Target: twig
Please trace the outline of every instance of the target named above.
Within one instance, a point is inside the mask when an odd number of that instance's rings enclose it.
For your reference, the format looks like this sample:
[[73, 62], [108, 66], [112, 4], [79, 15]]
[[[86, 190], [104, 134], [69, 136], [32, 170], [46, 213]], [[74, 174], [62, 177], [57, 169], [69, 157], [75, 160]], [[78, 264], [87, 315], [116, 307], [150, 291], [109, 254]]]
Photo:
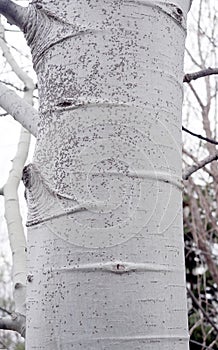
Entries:
[[[184, 154], [193, 160], [193, 162], [195, 162], [198, 166], [199, 162], [199, 159], [193, 156], [194, 155], [183, 148], [182, 150]], [[208, 169], [205, 167], [203, 168], [202, 168], [206, 173], [207, 171], [207, 174], [214, 178], [215, 181], [216, 179], [216, 178], [212, 172]], [[218, 179], [217, 180], [218, 182]]]
[[218, 141], [205, 137], [199, 134], [197, 134], [182, 126], [182, 130], [188, 133], [193, 136], [198, 137], [198, 138], [203, 140], [207, 142], [209, 142], [213, 144], [218, 145]]
[[185, 171], [182, 176], [183, 180], [187, 180], [193, 173], [202, 168], [206, 165], [215, 160], [218, 160], [218, 151], [216, 154], [212, 155], [210, 155], [201, 161], [199, 161], [198, 165], [194, 165], [185, 170]]
[[23, 92], [23, 89], [17, 87], [13, 84], [12, 83], [1, 80], [0, 81], [0, 82], [6, 85], [10, 86], [15, 89], [19, 91]]
[[0, 306], [0, 310], [3, 312], [8, 314], [9, 315], [13, 314], [12, 313], [6, 309]]
[[190, 341], [189, 342], [200, 346], [205, 349], [213, 350], [213, 348], [209, 347], [198, 342], [194, 340], [190, 339]]
[[186, 51], [191, 60], [194, 64], [200, 68], [202, 68], [201, 64], [196, 61], [195, 59], [192, 55], [190, 51], [186, 48]]
[[213, 68], [209, 67], [209, 68], [198, 71], [193, 73], [189, 73], [185, 74], [184, 79], [183, 77], [183, 82], [188, 83], [193, 80], [199, 79], [199, 78], [211, 75], [218, 74], [218, 68]]
[[202, 110], [206, 109], [205, 108], [205, 107], [202, 101], [201, 100], [200, 96], [198, 95], [195, 89], [192, 85], [191, 83], [188, 83], [190, 88], [192, 91], [194, 95]]
[[192, 292], [187, 286], [186, 289], [187, 287], [187, 292], [188, 292], [191, 298], [198, 307], [200, 309], [207, 320], [211, 325], [217, 333], [218, 335], [218, 329], [214, 322], [213, 322], [204, 309], [199, 303], [197, 299]]

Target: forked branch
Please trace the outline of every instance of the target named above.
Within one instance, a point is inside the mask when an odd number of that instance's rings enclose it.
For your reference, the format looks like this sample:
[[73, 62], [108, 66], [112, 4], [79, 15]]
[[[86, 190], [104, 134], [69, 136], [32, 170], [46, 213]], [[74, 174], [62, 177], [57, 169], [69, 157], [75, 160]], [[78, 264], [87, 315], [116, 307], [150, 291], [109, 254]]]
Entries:
[[200, 161], [199, 162], [198, 164], [190, 166], [188, 169], [186, 169], [183, 175], [183, 180], [187, 180], [192, 174], [205, 166], [213, 161], [218, 160], [218, 151], [217, 153], [210, 155], [204, 159]]

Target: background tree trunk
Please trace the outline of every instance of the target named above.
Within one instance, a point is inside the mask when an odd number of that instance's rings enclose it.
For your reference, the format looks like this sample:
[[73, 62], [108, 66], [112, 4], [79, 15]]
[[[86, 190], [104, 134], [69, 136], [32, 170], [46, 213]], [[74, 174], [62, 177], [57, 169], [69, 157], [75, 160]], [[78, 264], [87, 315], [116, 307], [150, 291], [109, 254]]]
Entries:
[[187, 319], [182, 231], [181, 164], [181, 123], [183, 60], [186, 15], [190, 4], [190, 0], [162, 1], [79, 1], [36, 1], [29, 6], [26, 23], [22, 26], [32, 50], [34, 67], [37, 73], [40, 99], [39, 124], [34, 162], [25, 169], [24, 174], [29, 210], [27, 312], [27, 349], [108, 349], [112, 350], [151, 349], [181, 350], [188, 349]]

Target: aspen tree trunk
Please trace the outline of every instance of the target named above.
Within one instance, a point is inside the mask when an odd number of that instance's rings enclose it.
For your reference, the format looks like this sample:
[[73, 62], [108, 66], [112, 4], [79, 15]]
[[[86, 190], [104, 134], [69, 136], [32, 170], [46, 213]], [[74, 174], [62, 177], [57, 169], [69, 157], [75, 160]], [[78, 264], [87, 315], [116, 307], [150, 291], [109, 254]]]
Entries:
[[100, 0], [60, 1], [32, 0], [27, 12], [17, 17], [32, 50], [33, 62], [38, 78], [40, 102], [37, 142], [33, 164], [25, 167], [24, 174], [29, 212], [28, 219], [28, 266], [27, 307], [27, 350], [38, 349], [137, 350], [187, 350], [188, 346], [185, 277], [183, 253], [181, 159], [181, 124], [183, 61], [186, 16], [190, 6], [190, 0], [159, 1], [153, 0]]

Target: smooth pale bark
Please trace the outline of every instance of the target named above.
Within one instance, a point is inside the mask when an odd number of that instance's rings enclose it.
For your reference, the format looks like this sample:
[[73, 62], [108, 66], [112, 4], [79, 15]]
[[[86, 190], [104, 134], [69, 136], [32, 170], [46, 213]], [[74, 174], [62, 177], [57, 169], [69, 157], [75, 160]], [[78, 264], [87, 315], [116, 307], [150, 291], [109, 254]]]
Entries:
[[22, 128], [16, 154], [12, 162], [12, 167], [6, 183], [3, 188], [3, 192], [5, 205], [5, 217], [7, 225], [8, 233], [12, 256], [13, 267], [12, 271], [14, 306], [14, 311], [10, 317], [9, 316], [0, 320], [0, 329], [6, 329], [18, 331], [23, 336], [25, 336], [26, 319], [25, 317], [26, 313], [26, 282], [27, 278], [26, 265], [26, 241], [24, 233], [24, 229], [22, 219], [20, 212], [18, 193], [18, 189], [22, 176], [23, 168], [28, 155], [30, 140], [30, 134], [26, 130]]
[[[9, 239], [12, 255], [12, 264], [14, 308], [14, 312], [8, 317], [0, 319], [0, 329], [9, 329], [17, 331], [23, 336], [25, 336], [26, 314], [26, 256], [26, 240], [20, 210], [18, 194], [18, 188], [22, 177], [23, 169], [25, 163], [28, 155], [30, 140], [31, 138], [29, 132], [23, 128], [21, 128], [20, 139], [17, 147], [17, 151], [12, 163], [12, 168], [9, 174], [7, 181], [2, 190], [2, 195], [4, 195], [5, 207], [5, 217], [7, 225]], [[20, 116], [20, 120], [24, 121], [29, 117], [29, 123], [35, 113], [31, 111], [31, 116], [25, 114], [26, 110], [23, 104], [32, 104], [33, 93], [35, 86], [32, 80], [23, 69], [18, 66], [5, 40], [4, 28], [0, 23], [0, 48], [3, 53], [6, 62], [10, 65], [12, 70], [23, 83], [25, 88], [24, 99], [20, 99], [22, 102], [21, 106], [14, 108], [19, 99], [17, 95], [11, 91], [6, 89], [4, 85], [1, 86], [0, 103], [8, 108], [13, 116]], [[30, 109], [28, 106], [27, 108], [28, 112]]]
[[26, 37], [32, 49], [34, 66], [38, 76], [40, 101], [39, 124], [34, 162], [26, 168], [24, 174], [29, 208], [28, 225], [28, 264], [30, 280], [27, 290], [27, 350], [36, 349], [130, 350], [134, 349], [159, 350], [188, 350], [186, 295], [183, 250], [181, 180], [181, 121], [183, 66], [186, 15], [190, 4], [190, 0], [160, 1], [51, 1], [32, 1], [29, 7], [29, 18], [25, 26]]
[[11, 170], [7, 182], [4, 186], [3, 191], [5, 202], [5, 216], [7, 224], [10, 244], [12, 253], [13, 265], [13, 290], [16, 312], [25, 315], [26, 311], [25, 304], [26, 292], [25, 294], [26, 286], [26, 242], [21, 215], [20, 212], [18, 194], [18, 187], [21, 180], [23, 168], [28, 155], [30, 140], [30, 134], [26, 130], [22, 128], [20, 138], [16, 155], [13, 160]]
[[38, 114], [36, 110], [26, 101], [15, 93], [15, 92], [8, 88], [2, 83], [0, 81], [0, 106], [26, 129], [34, 136], [38, 135], [37, 134]]

